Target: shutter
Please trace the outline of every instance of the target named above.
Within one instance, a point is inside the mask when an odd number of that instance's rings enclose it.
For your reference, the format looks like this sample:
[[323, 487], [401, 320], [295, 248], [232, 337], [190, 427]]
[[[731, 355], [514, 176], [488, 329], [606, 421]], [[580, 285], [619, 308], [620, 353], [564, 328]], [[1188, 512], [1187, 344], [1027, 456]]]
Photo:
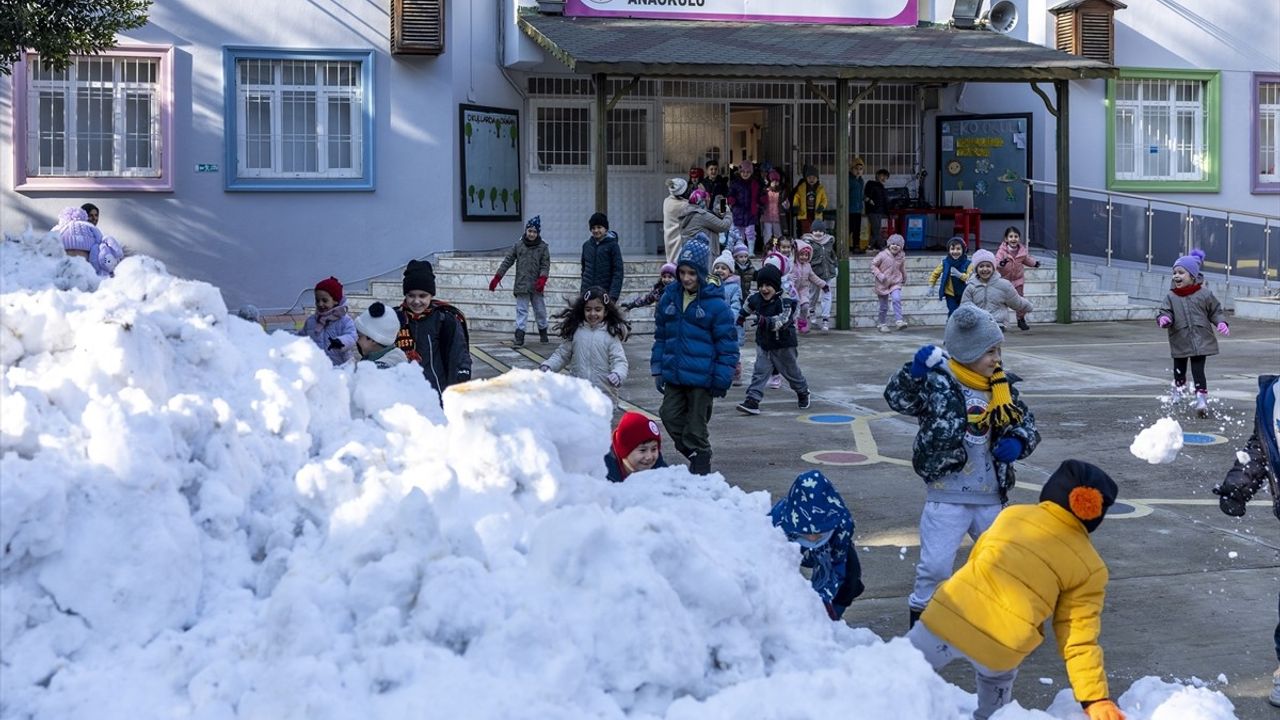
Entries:
[[1077, 52], [1075, 42], [1076, 37], [1075, 30], [1075, 17], [1074, 13], [1061, 13], [1056, 16], [1056, 25], [1055, 29], [1056, 43], [1056, 50], [1074, 54]]
[[391, 45], [390, 49], [393, 54], [417, 54], [438, 55], [443, 53], [445, 37], [445, 0], [391, 0]]
[[1087, 58], [1112, 64], [1114, 56], [1113, 47], [1113, 15], [1109, 13], [1098, 13], [1082, 12], [1081, 17], [1080, 55]]

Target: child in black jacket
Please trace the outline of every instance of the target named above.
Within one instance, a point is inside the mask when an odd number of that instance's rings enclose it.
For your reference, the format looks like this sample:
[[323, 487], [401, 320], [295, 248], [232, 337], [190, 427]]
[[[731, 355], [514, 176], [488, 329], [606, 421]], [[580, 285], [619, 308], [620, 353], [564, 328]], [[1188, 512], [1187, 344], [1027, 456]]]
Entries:
[[766, 265], [756, 273], [758, 291], [749, 297], [738, 318], [738, 323], [743, 324], [749, 315], [756, 315], [756, 361], [746, 399], [735, 408], [746, 415], [758, 415], [764, 389], [771, 375], [776, 373], [784, 377], [797, 395], [799, 409], [810, 408], [810, 394], [807, 382], [798, 366], [796, 320], [798, 305], [796, 301], [783, 295], [781, 273], [773, 265]]

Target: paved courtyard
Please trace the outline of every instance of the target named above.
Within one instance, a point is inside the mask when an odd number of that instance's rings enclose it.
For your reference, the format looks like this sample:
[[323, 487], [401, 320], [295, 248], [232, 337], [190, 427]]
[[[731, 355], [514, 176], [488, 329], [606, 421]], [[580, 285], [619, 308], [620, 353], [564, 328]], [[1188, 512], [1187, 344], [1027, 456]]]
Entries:
[[[1222, 515], [1209, 488], [1227, 471], [1236, 447], [1249, 432], [1257, 373], [1280, 372], [1280, 326], [1237, 321], [1208, 366], [1213, 417], [1197, 420], [1186, 405], [1171, 411], [1192, 441], [1172, 465], [1149, 465], [1127, 452], [1134, 435], [1167, 412], [1157, 397], [1168, 388], [1171, 363], [1164, 334], [1147, 321], [1033, 326], [1031, 333], [1010, 333], [1003, 349], [1007, 369], [1024, 377], [1019, 389], [1036, 416], [1043, 441], [1033, 455], [1017, 465], [1019, 484], [1010, 496], [1013, 503], [1035, 502], [1041, 484], [1064, 458], [1081, 458], [1100, 465], [1120, 483], [1122, 505], [1115, 508], [1094, 538], [1111, 571], [1102, 641], [1115, 694], [1145, 675], [1201, 680], [1231, 697], [1241, 719], [1280, 717], [1265, 701], [1276, 664], [1272, 644], [1280, 576], [1280, 522], [1273, 515], [1265, 491], [1242, 520]], [[711, 427], [715, 469], [740, 488], [782, 494], [797, 474], [809, 468], [822, 468], [846, 498], [854, 514], [867, 591], [845, 614], [845, 620], [888, 637], [906, 632], [907, 600], [918, 555], [917, 525], [925, 488], [909, 467], [916, 421], [890, 412], [881, 394], [886, 380], [921, 344], [941, 342], [941, 328], [911, 328], [885, 335], [870, 331], [837, 332], [801, 338], [801, 364], [815, 396], [812, 408], [800, 412], [789, 389], [767, 391], [760, 416], [746, 417], [733, 410], [746, 388], [735, 388], [717, 404]], [[1043, 708], [1068, 682], [1051, 637], [1024, 665], [1014, 695], [1024, 706]], [[534, 343], [517, 352], [507, 334], [475, 333], [476, 377], [494, 376], [509, 366], [532, 367], [555, 347]], [[655, 414], [661, 402], [647, 372], [652, 336], [636, 336], [627, 343], [632, 372], [621, 395], [637, 408]], [[971, 690], [972, 672], [954, 664], [946, 677]], [[754, 345], [744, 348], [744, 373], [749, 375]], [[669, 461], [684, 461], [668, 449]]]

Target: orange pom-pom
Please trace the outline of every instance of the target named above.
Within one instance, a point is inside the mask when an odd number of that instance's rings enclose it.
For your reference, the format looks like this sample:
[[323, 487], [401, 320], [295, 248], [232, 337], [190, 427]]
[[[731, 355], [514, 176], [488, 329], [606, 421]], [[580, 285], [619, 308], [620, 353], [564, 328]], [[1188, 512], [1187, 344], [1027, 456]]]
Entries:
[[1071, 511], [1079, 518], [1086, 521], [1095, 519], [1101, 516], [1104, 508], [1104, 500], [1101, 492], [1095, 488], [1086, 486], [1081, 486], [1072, 489], [1069, 495], [1069, 503]]

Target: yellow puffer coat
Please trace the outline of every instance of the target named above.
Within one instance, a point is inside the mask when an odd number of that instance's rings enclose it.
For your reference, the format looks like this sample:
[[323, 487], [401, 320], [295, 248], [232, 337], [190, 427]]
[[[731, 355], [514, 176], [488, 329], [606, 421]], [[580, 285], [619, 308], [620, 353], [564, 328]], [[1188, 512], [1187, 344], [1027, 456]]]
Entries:
[[1077, 701], [1088, 701], [1109, 698], [1102, 651], [1098, 643], [1108, 570], [1090, 541], [1088, 531], [1070, 511], [1050, 501], [1033, 505], [1014, 505], [1003, 510], [989, 529], [976, 542], [965, 565], [939, 587], [921, 617], [928, 629], [976, 662], [1001, 672], [1016, 667], [1043, 641], [1042, 624], [1052, 616], [1055, 634]]

